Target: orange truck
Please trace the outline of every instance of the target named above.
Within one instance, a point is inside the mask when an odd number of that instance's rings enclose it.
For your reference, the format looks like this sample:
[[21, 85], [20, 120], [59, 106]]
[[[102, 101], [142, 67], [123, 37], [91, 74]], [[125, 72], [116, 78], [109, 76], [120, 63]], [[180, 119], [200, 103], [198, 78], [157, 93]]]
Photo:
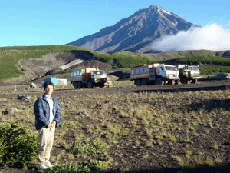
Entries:
[[112, 84], [111, 80], [108, 78], [106, 73], [105, 72], [105, 71], [100, 70], [97, 68], [87, 68], [83, 69], [71, 72], [71, 76], [70, 80], [71, 82], [74, 86], [74, 88], [82, 88], [86, 87], [88, 88], [92, 88], [96, 86], [102, 87], [107, 86], [111, 86]]
[[155, 64], [151, 65], [144, 65], [136, 66], [131, 68], [130, 80], [133, 81], [136, 86], [152, 84], [159, 85], [169, 84], [170, 85], [179, 84], [180, 80], [179, 75], [179, 71], [177, 67], [173, 65]]

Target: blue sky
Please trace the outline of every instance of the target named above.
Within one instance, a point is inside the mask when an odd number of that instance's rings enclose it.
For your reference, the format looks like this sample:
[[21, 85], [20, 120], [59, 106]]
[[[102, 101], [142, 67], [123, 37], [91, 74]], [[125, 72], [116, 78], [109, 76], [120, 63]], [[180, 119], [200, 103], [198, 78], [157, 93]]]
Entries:
[[0, 23], [0, 47], [11, 46], [49, 45], [63, 45], [76, 40], [85, 36], [93, 34], [100, 31], [104, 27], [113, 25], [122, 19], [130, 16], [141, 8], [147, 8], [151, 5], [156, 5], [176, 14], [183, 18], [187, 21], [196, 24], [204, 26], [215, 23], [219, 25], [224, 29], [230, 29], [230, 0], [192, 0], [163, 0], [159, 1], [147, 0], [118, 0], [114, 1], [102, 0], [0, 0]]

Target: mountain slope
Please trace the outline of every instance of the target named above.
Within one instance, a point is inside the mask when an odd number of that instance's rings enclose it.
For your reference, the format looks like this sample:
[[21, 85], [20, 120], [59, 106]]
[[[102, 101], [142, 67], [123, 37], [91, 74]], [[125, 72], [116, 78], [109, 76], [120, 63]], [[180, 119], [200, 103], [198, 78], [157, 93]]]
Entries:
[[122, 50], [136, 52], [141, 52], [144, 47], [149, 44], [165, 35], [171, 35], [176, 34], [180, 31], [187, 30], [192, 26], [200, 27], [189, 22], [176, 15], [161, 8], [155, 5], [153, 5], [148, 8], [141, 9], [129, 17], [121, 20], [112, 26], [101, 29], [100, 31], [92, 35], [86, 36], [77, 40], [67, 44], [68, 45], [74, 45], [96, 51], [103, 51], [109, 53]]

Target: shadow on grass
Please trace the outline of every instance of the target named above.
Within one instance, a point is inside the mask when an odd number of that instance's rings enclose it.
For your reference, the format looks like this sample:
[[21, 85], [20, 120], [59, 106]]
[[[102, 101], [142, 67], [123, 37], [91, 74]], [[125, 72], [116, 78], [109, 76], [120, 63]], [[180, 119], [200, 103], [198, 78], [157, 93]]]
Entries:
[[[95, 173], [229, 173], [230, 171], [230, 164], [223, 164], [225, 165], [211, 166], [202, 166], [195, 168], [188, 168], [184, 167], [178, 168], [161, 168], [163, 169], [158, 168], [140, 169], [133, 169], [130, 171], [126, 171], [119, 169], [115, 169], [117, 170], [112, 169], [108, 171], [95, 171], [91, 170], [90, 172]], [[39, 171], [37, 167], [31, 166], [33, 167], [24, 168], [20, 168], [6, 169], [7, 171], [11, 171], [23, 173], [38, 173]], [[4, 171], [4, 169], [0, 169], [0, 171]], [[62, 172], [65, 173], [65, 172], [66, 171]]]
[[129, 72], [119, 71], [114, 71], [116, 72], [109, 73], [109, 75], [113, 75], [119, 78], [118, 80], [126, 80], [130, 78], [130, 73]]
[[141, 89], [133, 92], [139, 93], [142, 92], [179, 92], [196, 91], [210, 91], [223, 90], [230, 89], [230, 86], [228, 85], [221, 85], [219, 86], [213, 86], [201, 87], [197, 86], [186, 88], [179, 87], [175, 88], [169, 88], [171, 89], [166, 88], [158, 89], [160, 88], [152, 89], [147, 89], [143, 87], [142, 89], [140, 88]]
[[[187, 111], [188, 110], [191, 110], [196, 111], [200, 109], [203, 109], [209, 112], [210, 112], [215, 109], [218, 108], [218, 109], [222, 109], [224, 111], [229, 111], [230, 109], [229, 107], [230, 99], [220, 100], [216, 99], [212, 99], [212, 100], [205, 101], [201, 101], [194, 103], [191, 104], [187, 106]], [[186, 107], [186, 106], [184, 107], [185, 109]]]
[[115, 172], [132, 173], [229, 173], [230, 171], [230, 164], [224, 164], [226, 165], [212, 166], [202, 166], [195, 168], [185, 168], [187, 167], [179, 168], [168, 168], [156, 169], [152, 168], [148, 169], [141, 169], [129, 171], [124, 171], [117, 169], [118, 170], [102, 171], [98, 171], [101, 172], [106, 173]]

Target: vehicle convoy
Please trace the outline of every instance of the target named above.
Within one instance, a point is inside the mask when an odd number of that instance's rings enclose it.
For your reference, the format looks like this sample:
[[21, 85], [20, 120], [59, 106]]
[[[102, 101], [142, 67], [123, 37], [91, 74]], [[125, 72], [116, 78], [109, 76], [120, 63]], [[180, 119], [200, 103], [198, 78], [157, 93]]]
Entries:
[[71, 79], [70, 77], [71, 82], [74, 86], [74, 88], [82, 88], [86, 87], [89, 88], [93, 88], [94, 86], [105, 87], [103, 86], [108, 86], [108, 87], [112, 85], [112, 83], [110, 79], [108, 78], [106, 73], [105, 72], [105, 71], [100, 70], [97, 68], [87, 68], [83, 69], [71, 72]]
[[199, 66], [191, 65], [178, 65], [179, 73], [180, 80], [182, 84], [187, 84], [191, 83], [193, 84], [197, 83], [198, 79], [203, 77], [200, 76]]
[[180, 79], [179, 78], [179, 72], [176, 66], [172, 65], [156, 64], [152, 64], [154, 65], [144, 65], [136, 66], [131, 68], [130, 80], [135, 81], [134, 84], [138, 86], [143, 85], [154, 84], [159, 85], [168, 84], [170, 85], [179, 84]]

